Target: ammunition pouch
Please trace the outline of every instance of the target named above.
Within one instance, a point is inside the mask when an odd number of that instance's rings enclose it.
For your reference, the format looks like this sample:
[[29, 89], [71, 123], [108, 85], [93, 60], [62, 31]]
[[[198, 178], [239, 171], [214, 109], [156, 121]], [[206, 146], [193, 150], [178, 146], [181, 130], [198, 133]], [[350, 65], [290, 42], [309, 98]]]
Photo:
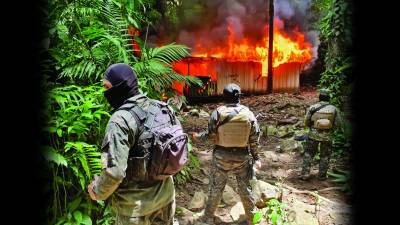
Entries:
[[248, 146], [248, 143], [251, 127], [250, 123], [246, 121], [239, 121], [237, 122], [236, 121], [232, 122], [226, 123], [218, 128], [218, 133], [216, 141], [216, 145], [222, 146], [225, 147], [241, 147], [243, 148]]
[[323, 130], [331, 129], [332, 128], [332, 124], [330, 120], [328, 119], [319, 119], [314, 122], [314, 128], [318, 129]]

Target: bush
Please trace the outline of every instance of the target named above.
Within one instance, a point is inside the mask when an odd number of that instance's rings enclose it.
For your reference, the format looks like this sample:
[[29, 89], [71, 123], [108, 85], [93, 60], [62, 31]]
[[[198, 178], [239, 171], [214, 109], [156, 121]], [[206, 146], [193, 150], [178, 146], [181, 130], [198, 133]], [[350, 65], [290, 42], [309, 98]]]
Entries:
[[49, 223], [54, 224], [66, 224], [70, 223], [85, 224], [90, 224], [95, 219], [101, 208], [94, 202], [90, 200], [86, 192], [86, 187], [93, 178], [93, 176], [101, 172], [100, 152], [97, 147], [101, 144], [104, 128], [109, 118], [108, 107], [103, 96], [102, 87], [99, 83], [85, 87], [81, 87], [74, 85], [68, 85], [64, 87], [57, 86], [50, 90], [49, 95], [47, 115], [48, 119], [47, 124], [44, 131], [48, 137], [47, 144], [43, 149], [43, 156], [48, 160], [47, 171], [48, 176], [52, 178], [49, 185], [49, 191], [53, 193], [52, 206], [49, 210]]

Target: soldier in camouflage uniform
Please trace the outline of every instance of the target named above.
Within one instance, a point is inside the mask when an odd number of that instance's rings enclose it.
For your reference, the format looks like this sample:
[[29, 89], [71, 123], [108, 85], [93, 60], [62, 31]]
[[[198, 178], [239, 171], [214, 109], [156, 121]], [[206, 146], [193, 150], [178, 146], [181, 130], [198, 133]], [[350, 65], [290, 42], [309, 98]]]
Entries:
[[[213, 225], [214, 213], [221, 200], [223, 191], [228, 179], [228, 173], [232, 172], [236, 177], [238, 185], [238, 191], [245, 210], [248, 224], [252, 224], [253, 213], [255, 208], [254, 201], [251, 195], [252, 191], [249, 182], [251, 179], [255, 179], [255, 175], [254, 164], [258, 170], [261, 166], [259, 158], [259, 145], [260, 129], [254, 114], [246, 107], [240, 104], [239, 96], [241, 95], [239, 86], [235, 84], [227, 84], [224, 89], [224, 95], [226, 99], [226, 104], [218, 108], [211, 114], [208, 126], [208, 130], [201, 133], [193, 133], [193, 139], [203, 140], [210, 138], [214, 140], [216, 144], [213, 153], [210, 177], [210, 183], [207, 202], [204, 214], [201, 220]], [[218, 128], [225, 118], [222, 118], [222, 111], [227, 108], [234, 109], [243, 113], [250, 123], [248, 136], [244, 137], [247, 142], [246, 147], [226, 147], [218, 145], [218, 139], [220, 130]], [[239, 131], [237, 138], [242, 138], [238, 135], [246, 135], [245, 129]]]
[[[311, 164], [314, 157], [318, 150], [318, 145], [320, 149], [320, 158], [318, 179], [322, 180], [326, 179], [327, 172], [329, 168], [329, 163], [331, 154], [332, 144], [332, 135], [334, 130], [339, 128], [342, 129], [342, 119], [339, 110], [334, 106], [329, 103], [329, 90], [325, 89], [321, 89], [319, 95], [319, 102], [311, 106], [307, 111], [305, 118], [305, 126], [310, 128], [307, 140], [305, 144], [305, 149], [303, 161], [302, 173], [300, 178], [303, 180], [308, 180], [309, 178]], [[317, 128], [317, 121], [323, 117], [317, 115], [324, 115], [325, 112], [325, 115], [329, 115], [332, 125], [327, 127], [327, 129], [321, 129]]]
[[[175, 211], [175, 193], [173, 179], [170, 177], [162, 181], [151, 181], [135, 182], [127, 178], [128, 158], [129, 152], [134, 145], [138, 135], [139, 130], [139, 126], [131, 113], [126, 110], [117, 110], [112, 115], [107, 125], [105, 135], [102, 146], [102, 159], [103, 169], [101, 174], [89, 185], [88, 190], [90, 197], [94, 200], [101, 200], [110, 199], [112, 208], [116, 214], [116, 225], [129, 225], [172, 224], [173, 218]], [[149, 98], [139, 92], [138, 88], [136, 75], [130, 66], [123, 64], [114, 64], [107, 69], [104, 79], [104, 86], [107, 89], [104, 94], [108, 101], [115, 110], [123, 105], [136, 104], [146, 111], [149, 105]]]

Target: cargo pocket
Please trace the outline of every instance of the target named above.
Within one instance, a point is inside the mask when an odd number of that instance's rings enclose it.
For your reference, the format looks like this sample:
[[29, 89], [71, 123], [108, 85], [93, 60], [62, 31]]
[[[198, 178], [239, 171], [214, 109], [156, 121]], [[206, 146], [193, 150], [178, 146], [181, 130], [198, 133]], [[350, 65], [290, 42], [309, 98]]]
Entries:
[[128, 171], [127, 176], [128, 180], [133, 181], [143, 181], [148, 179], [148, 169], [149, 157], [149, 153], [148, 153], [141, 157], [132, 157], [128, 159]]

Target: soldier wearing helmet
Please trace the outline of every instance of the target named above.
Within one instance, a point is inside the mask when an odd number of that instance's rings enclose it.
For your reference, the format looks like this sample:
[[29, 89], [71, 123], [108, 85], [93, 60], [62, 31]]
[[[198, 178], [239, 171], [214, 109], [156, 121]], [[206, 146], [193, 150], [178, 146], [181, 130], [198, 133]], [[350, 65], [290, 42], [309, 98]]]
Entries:
[[254, 165], [258, 169], [262, 166], [259, 157], [259, 144], [260, 130], [256, 119], [254, 115], [247, 107], [240, 104], [240, 98], [242, 94], [238, 85], [232, 83], [225, 86], [223, 92], [225, 100], [225, 104], [217, 108], [211, 115], [208, 126], [208, 130], [200, 133], [193, 133], [193, 140], [203, 140], [210, 138], [214, 140], [215, 146], [213, 153], [212, 164], [210, 175], [210, 182], [208, 195], [208, 199], [202, 221], [209, 223], [213, 223], [215, 210], [221, 200], [223, 191], [227, 181], [229, 173], [233, 173], [236, 177], [238, 185], [238, 191], [245, 210], [248, 224], [252, 224], [252, 219], [255, 207], [254, 200], [251, 195], [252, 192], [250, 184], [250, 180], [255, 178], [255, 172]]
[[334, 106], [329, 103], [330, 97], [330, 93], [328, 89], [321, 89], [319, 92], [319, 102], [311, 106], [307, 111], [305, 118], [305, 126], [310, 129], [307, 140], [305, 144], [305, 149], [303, 161], [303, 165], [301, 175], [301, 180], [308, 180], [310, 177], [310, 169], [312, 160], [317, 152], [319, 145], [320, 147], [320, 158], [318, 179], [325, 180], [329, 166], [332, 144], [332, 139], [331, 137], [334, 130], [338, 128], [343, 129], [341, 116], [339, 110]]

